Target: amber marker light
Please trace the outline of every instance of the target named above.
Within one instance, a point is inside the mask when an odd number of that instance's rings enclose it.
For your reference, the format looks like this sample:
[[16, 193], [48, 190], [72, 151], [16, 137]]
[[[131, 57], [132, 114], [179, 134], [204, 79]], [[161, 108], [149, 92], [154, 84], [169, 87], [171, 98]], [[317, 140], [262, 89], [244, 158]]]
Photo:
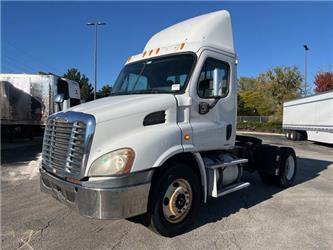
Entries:
[[156, 50], [156, 54], [158, 54], [160, 50], [160, 48], [157, 48]]
[[185, 140], [190, 140], [191, 138], [192, 137], [188, 134], [185, 134], [184, 137]]
[[185, 44], [186, 43], [181, 43], [179, 49], [182, 50], [184, 48]]
[[150, 50], [149, 55], [150, 57], [153, 52], [153, 50]]
[[145, 57], [146, 53], [147, 55], [147, 50], [146, 52], [145, 50], [142, 57]]

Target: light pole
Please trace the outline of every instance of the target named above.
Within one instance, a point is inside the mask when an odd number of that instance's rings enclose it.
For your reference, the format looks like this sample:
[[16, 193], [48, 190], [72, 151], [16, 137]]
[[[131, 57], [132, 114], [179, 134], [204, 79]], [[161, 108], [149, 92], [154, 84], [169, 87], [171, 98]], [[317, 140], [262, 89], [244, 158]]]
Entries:
[[97, 21], [93, 22], [88, 22], [87, 25], [90, 26], [95, 26], [95, 36], [94, 53], [94, 100], [96, 99], [96, 95], [97, 81], [97, 27], [101, 25], [105, 25], [106, 23], [104, 22]]
[[309, 49], [307, 45], [306, 44], [302, 46], [304, 46], [305, 59], [304, 70], [304, 95], [307, 96], [307, 52]]

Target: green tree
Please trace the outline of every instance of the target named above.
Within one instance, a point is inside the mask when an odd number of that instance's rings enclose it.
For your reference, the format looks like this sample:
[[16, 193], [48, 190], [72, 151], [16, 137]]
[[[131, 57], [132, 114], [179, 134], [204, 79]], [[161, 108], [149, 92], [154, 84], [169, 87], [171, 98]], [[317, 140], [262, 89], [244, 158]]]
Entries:
[[79, 70], [75, 68], [71, 68], [67, 70], [67, 72], [62, 76], [65, 78], [78, 82], [80, 86], [80, 91], [81, 99], [86, 101], [90, 101], [93, 100], [93, 88], [91, 84], [89, 83], [89, 79], [84, 75], [86, 74], [81, 74]]
[[274, 112], [275, 106], [273, 102], [272, 98], [271, 98], [263, 92], [258, 90], [250, 91], [252, 90], [246, 90], [248, 91], [243, 91], [239, 93], [239, 105], [238, 109], [239, 111], [239, 115], [255, 115], [268, 116], [273, 114]]
[[255, 90], [258, 84], [257, 78], [249, 77], [240, 77], [238, 81], [238, 92], [240, 92], [250, 90]]
[[262, 115], [267, 116], [274, 115], [276, 120], [281, 120], [282, 116], [283, 102], [296, 98], [302, 95], [301, 89], [302, 77], [298, 68], [296, 67], [284, 67], [280, 66], [269, 70], [261, 74], [257, 78], [241, 77], [238, 82], [238, 115]]
[[97, 98], [101, 98], [105, 97], [110, 96], [112, 89], [112, 87], [108, 84], [107, 84], [103, 86], [102, 87], [97, 93]]
[[241, 77], [238, 81], [238, 115], [257, 116], [257, 115], [268, 116], [274, 114], [275, 105], [266, 84], [259, 83], [258, 78], [250, 77]]
[[267, 95], [271, 96], [272, 100], [275, 105], [275, 115], [279, 118], [277, 119], [282, 119], [283, 102], [300, 97], [302, 92], [301, 88], [302, 80], [302, 76], [298, 68], [294, 66], [295, 67], [285, 67], [279, 66], [271, 69], [264, 73], [259, 75], [258, 79], [258, 83], [261, 87], [261, 91], [265, 92]]
[[289, 100], [300, 96], [302, 92], [301, 86], [302, 82], [302, 77], [300, 72], [297, 67], [284, 67], [278, 66], [260, 75], [258, 79], [259, 84], [267, 84], [267, 89], [275, 100], [277, 105], [281, 106], [284, 102]]

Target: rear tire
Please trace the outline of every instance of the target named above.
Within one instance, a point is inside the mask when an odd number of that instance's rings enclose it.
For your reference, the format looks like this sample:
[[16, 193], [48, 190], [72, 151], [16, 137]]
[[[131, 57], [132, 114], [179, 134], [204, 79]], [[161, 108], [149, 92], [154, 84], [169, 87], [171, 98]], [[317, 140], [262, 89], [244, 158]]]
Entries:
[[272, 175], [264, 173], [259, 173], [262, 181], [266, 184], [272, 184], [277, 185], [283, 188], [287, 188], [291, 186], [293, 183], [296, 175], [297, 165], [297, 159], [294, 150], [291, 148], [285, 147], [281, 147], [280, 150], [280, 157], [281, 157], [279, 169], [279, 175], [277, 176]]
[[291, 135], [289, 130], [287, 130], [285, 134], [286, 139], [290, 140], [291, 139]]
[[293, 183], [296, 175], [297, 167], [297, 160], [295, 152], [292, 148], [285, 147], [281, 147], [283, 148], [280, 148], [282, 152], [281, 156], [279, 176], [277, 177], [277, 181], [278, 185], [284, 188], [286, 188], [290, 187]]
[[172, 237], [183, 233], [192, 222], [196, 214], [201, 201], [201, 187], [199, 178], [194, 170], [190, 167], [183, 163], [172, 163], [172, 167], [166, 170], [166, 171], [152, 187], [153, 193], [151, 193], [147, 216], [150, 223], [150, 229], [166, 237]]
[[294, 141], [299, 141], [301, 136], [299, 132], [294, 130], [293, 129], [290, 133], [290, 139]]

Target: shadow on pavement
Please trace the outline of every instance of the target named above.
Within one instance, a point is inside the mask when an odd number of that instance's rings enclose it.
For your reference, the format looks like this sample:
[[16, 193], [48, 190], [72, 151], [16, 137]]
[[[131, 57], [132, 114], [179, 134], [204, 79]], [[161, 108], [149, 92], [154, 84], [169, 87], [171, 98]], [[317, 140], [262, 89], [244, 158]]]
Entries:
[[[199, 210], [194, 224], [186, 233], [196, 229], [207, 224], [219, 221], [231, 215], [236, 213], [241, 209], [247, 209], [271, 198], [276, 194], [284, 190], [282, 188], [272, 185], [265, 185], [261, 180], [257, 173], [252, 174], [245, 172], [244, 175], [243, 180], [252, 183], [249, 188], [227, 195], [217, 199], [213, 198], [209, 198], [207, 203], [202, 205]], [[301, 184], [315, 178], [333, 162], [303, 158], [298, 158], [298, 168], [295, 181], [294, 186]], [[132, 218], [128, 220], [135, 223], [140, 223], [140, 218]]]
[[42, 149], [42, 142], [41, 140], [37, 140], [32, 142], [27, 145], [13, 144], [5, 145], [9, 147], [2, 147], [1, 152], [1, 163], [2, 167], [6, 167], [7, 164], [10, 164], [10, 167], [20, 166], [21, 165], [31, 161], [37, 160], [39, 154], [41, 153]]
[[[206, 224], [209, 223], [218, 221], [232, 214], [237, 213], [241, 208], [247, 209], [271, 198], [276, 194], [284, 190], [284, 189], [271, 185], [265, 185], [261, 180], [258, 174], [245, 173], [244, 179], [252, 184], [249, 188], [231, 194], [217, 199], [210, 198], [207, 204], [203, 205], [199, 211], [199, 215], [194, 226], [189, 230], [193, 230]], [[298, 158], [298, 167], [294, 186], [301, 184], [315, 178], [333, 162], [304, 158]]]

